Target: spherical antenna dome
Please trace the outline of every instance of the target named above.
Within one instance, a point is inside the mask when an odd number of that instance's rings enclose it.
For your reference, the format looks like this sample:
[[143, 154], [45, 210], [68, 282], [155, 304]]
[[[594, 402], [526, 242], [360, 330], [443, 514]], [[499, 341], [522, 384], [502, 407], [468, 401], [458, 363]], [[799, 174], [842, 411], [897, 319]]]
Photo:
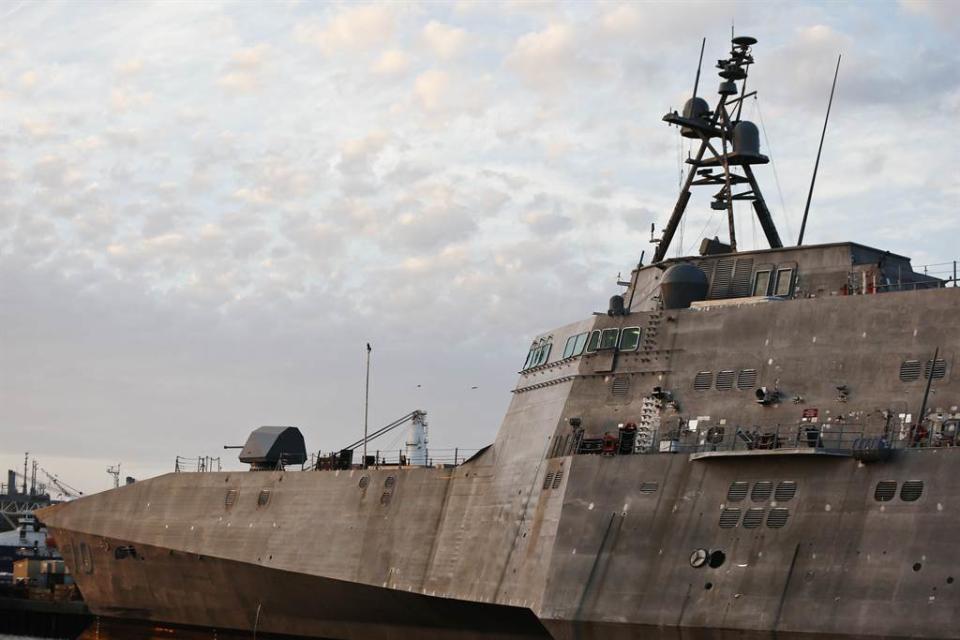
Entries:
[[664, 307], [668, 309], [681, 309], [690, 307], [692, 302], [705, 300], [708, 292], [708, 280], [706, 274], [692, 263], [677, 263], [666, 270], [660, 284]]
[[[709, 105], [705, 99], [698, 97], [694, 97], [687, 100], [683, 108], [682, 114], [684, 118], [698, 120], [706, 127], [708, 118], [710, 111]], [[681, 135], [690, 138], [699, 138], [699, 134], [696, 130], [686, 127], [681, 127]]]
[[756, 125], [749, 121], [744, 120], [739, 122], [734, 126], [732, 140], [733, 152], [738, 155], [755, 157], [760, 155], [760, 138], [759, 131]]

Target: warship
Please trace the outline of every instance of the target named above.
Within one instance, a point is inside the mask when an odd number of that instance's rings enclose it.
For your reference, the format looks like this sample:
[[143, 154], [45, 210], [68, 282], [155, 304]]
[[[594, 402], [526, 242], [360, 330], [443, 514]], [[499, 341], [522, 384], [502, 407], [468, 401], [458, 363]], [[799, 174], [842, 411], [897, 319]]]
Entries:
[[[721, 82], [713, 107], [695, 91], [682, 110], [663, 117], [694, 145], [679, 197], [649, 264], [639, 263], [606, 308], [534, 338], [494, 442], [465, 461], [448, 464], [353, 464], [350, 450], [309, 466], [302, 435], [294, 428], [258, 428], [240, 453], [250, 471], [172, 473], [40, 510], [91, 610], [101, 617], [255, 633], [346, 639], [588, 638], [694, 637], [703, 632], [781, 638], [794, 633], [841, 637], [960, 638], [960, 498], [954, 483], [959, 466], [960, 378], [952, 377], [960, 338], [960, 295], [955, 276], [940, 278], [913, 268], [908, 257], [853, 242], [785, 246], [754, 175], [754, 166], [766, 164], [755, 125], [740, 117], [756, 40], [740, 35], [717, 65]], [[715, 190], [710, 207], [729, 219], [730, 242], [705, 238], [697, 256], [667, 257], [694, 187]], [[735, 202], [759, 221], [770, 248], [738, 252], [733, 221]]]

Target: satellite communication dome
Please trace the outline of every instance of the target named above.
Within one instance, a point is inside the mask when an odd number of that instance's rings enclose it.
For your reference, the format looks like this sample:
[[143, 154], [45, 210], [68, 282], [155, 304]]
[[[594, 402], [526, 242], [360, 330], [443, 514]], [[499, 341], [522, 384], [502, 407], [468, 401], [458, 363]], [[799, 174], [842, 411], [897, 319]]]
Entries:
[[[684, 118], [698, 120], [705, 126], [708, 124], [708, 116], [710, 112], [709, 105], [705, 99], [698, 97], [694, 97], [687, 100], [683, 108], [682, 114]], [[693, 129], [686, 127], [681, 127], [681, 136], [689, 138], [699, 138], [699, 134]]]
[[732, 143], [734, 155], [747, 156], [756, 157], [760, 155], [760, 146], [759, 131], [755, 124], [749, 121], [740, 121], [734, 126]]
[[660, 284], [663, 302], [665, 309], [678, 309], [689, 308], [692, 302], [705, 300], [708, 292], [708, 282], [706, 274], [699, 268], [690, 263], [679, 263], [666, 270]]

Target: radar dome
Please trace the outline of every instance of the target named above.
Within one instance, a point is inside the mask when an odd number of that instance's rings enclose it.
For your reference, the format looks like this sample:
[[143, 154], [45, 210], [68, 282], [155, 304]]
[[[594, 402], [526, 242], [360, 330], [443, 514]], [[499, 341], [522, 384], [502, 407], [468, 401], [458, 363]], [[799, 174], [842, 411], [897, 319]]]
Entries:
[[[708, 124], [707, 117], [710, 112], [709, 105], [705, 99], [698, 97], [694, 97], [687, 100], [683, 108], [682, 114], [684, 118], [698, 120], [705, 126]], [[697, 131], [688, 127], [681, 127], [681, 134], [683, 137], [694, 138], [700, 138]]]
[[747, 121], [740, 121], [734, 127], [732, 144], [734, 153], [738, 155], [756, 157], [760, 155], [760, 140], [759, 131], [754, 123]]
[[670, 267], [664, 274], [660, 285], [663, 302], [665, 309], [678, 309], [689, 308], [692, 302], [705, 300], [708, 292], [708, 282], [707, 277], [703, 271], [691, 263], [680, 263]]

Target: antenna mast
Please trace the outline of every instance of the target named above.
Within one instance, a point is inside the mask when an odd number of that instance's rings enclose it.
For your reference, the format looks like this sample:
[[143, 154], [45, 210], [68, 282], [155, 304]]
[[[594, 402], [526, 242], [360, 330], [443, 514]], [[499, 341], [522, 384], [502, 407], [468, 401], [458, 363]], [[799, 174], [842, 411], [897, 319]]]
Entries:
[[841, 58], [839, 54], [832, 85], [824, 124], [816, 158], [815, 165], [806, 202], [799, 236], [797, 246], [802, 246], [810, 206], [822, 151], [826, 132], [837, 80]]
[[114, 488], [119, 488], [119, 482], [120, 470], [121, 466], [119, 462], [117, 465], [108, 467], [106, 471], [109, 475], [113, 476], [114, 482]]
[[[756, 93], [744, 90], [749, 68], [753, 63], [752, 48], [757, 39], [747, 36], [733, 37], [729, 57], [718, 61], [717, 66], [721, 80], [718, 91], [720, 98], [715, 109], [711, 110], [706, 100], [697, 96], [700, 70], [699, 64], [694, 87], [694, 94], [683, 107], [682, 115], [674, 111], [662, 117], [665, 122], [679, 126], [682, 137], [699, 139], [700, 143], [696, 156], [686, 160], [690, 167], [671, 216], [658, 241], [653, 263], [663, 261], [682, 218], [691, 195], [691, 187], [705, 185], [719, 187], [711, 203], [711, 210], [727, 212], [730, 244], [725, 250], [733, 253], [737, 251], [733, 205], [734, 201], [751, 201], [771, 248], [779, 248], [783, 245], [752, 170], [751, 165], [768, 163], [770, 159], [759, 152], [759, 132], [756, 126], [739, 118], [743, 101]], [[743, 91], [738, 90], [736, 82], [743, 81]], [[705, 38], [701, 48], [701, 63], [705, 44]], [[744, 188], [735, 194], [734, 188]], [[719, 137], [719, 144], [713, 141]]]

